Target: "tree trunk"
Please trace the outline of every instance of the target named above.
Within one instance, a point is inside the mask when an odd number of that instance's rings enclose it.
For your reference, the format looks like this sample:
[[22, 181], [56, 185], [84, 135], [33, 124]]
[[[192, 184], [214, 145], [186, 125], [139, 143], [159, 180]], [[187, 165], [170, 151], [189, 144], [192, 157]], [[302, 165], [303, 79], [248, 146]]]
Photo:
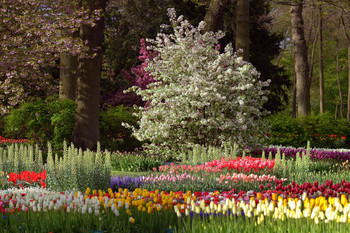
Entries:
[[335, 120], [337, 120], [338, 114], [338, 105], [336, 102], [335, 115]]
[[[99, 95], [102, 61], [102, 51], [103, 37], [104, 21], [102, 16], [93, 28], [87, 25], [82, 25], [80, 32], [80, 36], [84, 41], [87, 40], [90, 50], [89, 55], [97, 54], [92, 58], [80, 58], [79, 61], [80, 65], [79, 70], [79, 74], [77, 82], [77, 92], [73, 134], [73, 142], [78, 148], [87, 149], [95, 149], [99, 138]], [[105, 9], [107, 0], [87, 0], [86, 3], [91, 10], [100, 9]]]
[[350, 37], [347, 31], [342, 14], [341, 15], [341, 21], [343, 26], [344, 32], [346, 36], [348, 44], [348, 95], [347, 112], [347, 121], [350, 121]]
[[296, 114], [297, 116], [296, 111], [296, 77], [295, 72], [294, 70], [294, 74], [293, 89], [293, 96], [292, 103], [293, 113], [292, 117], [295, 118], [296, 118]]
[[338, 39], [336, 39], [336, 55], [337, 71], [337, 81], [339, 93], [340, 107], [340, 117], [343, 118], [343, 100], [341, 87], [340, 78], [340, 73], [339, 56], [339, 50]]
[[298, 110], [298, 117], [303, 116], [310, 114], [311, 110], [310, 101], [310, 87], [311, 81], [309, 78], [309, 70], [307, 56], [307, 48], [305, 40], [304, 31], [304, 27], [302, 15], [303, 0], [291, 7], [290, 13], [291, 17], [292, 37], [292, 42], [294, 46], [294, 61], [296, 81], [296, 98]]
[[350, 121], [350, 44], [348, 47], [348, 102], [347, 117], [347, 121]]
[[313, 74], [314, 60], [315, 48], [317, 43], [319, 30], [317, 30], [316, 35], [315, 35], [311, 51], [310, 55], [309, 66], [309, 77], [311, 83], [312, 81]]
[[323, 12], [322, 9], [322, 5], [320, 5], [319, 10], [319, 15], [320, 13], [319, 20], [319, 70], [320, 94], [320, 113], [323, 114], [324, 112], [324, 78], [323, 59], [323, 20], [322, 16]]
[[219, 26], [222, 19], [223, 13], [227, 4], [227, 0], [211, 0], [210, 3], [208, 10], [204, 18], [204, 19], [205, 24], [206, 22], [205, 31], [211, 31], [215, 32], [218, 31]]
[[235, 43], [236, 50], [237, 52], [240, 48], [242, 51], [240, 54], [243, 58], [245, 61], [249, 61], [249, 56], [250, 52], [249, 51], [250, 33], [249, 17], [250, 19], [249, 9], [250, 7], [249, 0], [237, 0], [237, 4], [236, 13], [237, 17], [236, 26], [236, 36], [235, 40], [236, 44]]
[[[60, 56], [60, 69], [59, 92], [59, 98], [62, 99], [68, 99], [75, 100], [76, 96], [76, 89], [77, 77], [78, 65], [79, 65], [78, 61], [78, 57], [72, 55], [67, 52], [63, 52]], [[73, 37], [77, 37], [79, 36], [79, 32], [73, 33], [71, 33], [67, 31], [63, 31], [62, 33]], [[70, 6], [72, 0], [64, 0], [64, 1], [66, 5]]]
[[68, 99], [75, 100], [76, 96], [77, 71], [78, 69], [78, 60], [77, 56], [74, 56], [66, 52], [65, 52], [60, 55], [60, 70], [59, 91], [59, 98], [62, 99]]

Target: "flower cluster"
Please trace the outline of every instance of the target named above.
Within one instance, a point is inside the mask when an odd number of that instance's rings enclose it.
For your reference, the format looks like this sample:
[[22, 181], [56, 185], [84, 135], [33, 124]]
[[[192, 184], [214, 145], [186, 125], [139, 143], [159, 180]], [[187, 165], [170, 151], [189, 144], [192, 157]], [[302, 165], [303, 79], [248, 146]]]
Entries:
[[46, 186], [45, 179], [46, 181], [46, 172], [45, 170], [40, 173], [36, 173], [35, 171], [23, 171], [19, 174], [11, 172], [8, 176], [8, 181], [13, 183], [16, 188], [18, 183], [19, 183], [20, 188], [23, 188], [25, 186], [25, 182], [26, 182], [30, 185], [35, 185], [36, 183], [40, 183], [41, 188], [45, 188]]
[[17, 143], [21, 144], [24, 143], [28, 143], [30, 142], [26, 139], [13, 139], [5, 138], [1, 136], [0, 137], [0, 144], [8, 144]]
[[[320, 159], [333, 159], [343, 161], [350, 160], [350, 151], [348, 150], [326, 149], [310, 149], [310, 156], [311, 158]], [[306, 154], [307, 149], [303, 148], [284, 147], [280, 147], [270, 146], [272, 147], [264, 148], [265, 154], [269, 154], [271, 152], [274, 156], [277, 152], [279, 148], [281, 154], [283, 154], [284, 153], [286, 157], [293, 157], [295, 158], [298, 152], [302, 157], [302, 154]], [[253, 155], [261, 155], [262, 151], [261, 149], [257, 149], [253, 151], [252, 152]]]
[[193, 175], [189, 174], [185, 172], [186, 173], [178, 174], [164, 174], [158, 175], [158, 174], [154, 176], [153, 174], [150, 176], [144, 176], [140, 177], [140, 180], [144, 182], [160, 183], [163, 182], [174, 182], [188, 180], [196, 181], [197, 180], [204, 180], [204, 178], [200, 177], [196, 177]]
[[144, 182], [145, 182], [143, 178], [144, 178], [143, 176], [135, 177], [134, 178], [126, 176], [122, 177], [116, 176], [111, 178], [110, 187], [110, 188], [114, 189], [115, 188], [122, 188], [133, 189], [141, 187]]
[[[247, 156], [245, 157], [229, 158], [228, 160], [224, 157], [220, 160], [213, 160], [204, 164], [196, 165], [175, 165], [173, 162], [169, 165], [163, 165], [158, 167], [158, 171], [162, 172], [166, 172], [166, 171], [170, 172], [183, 171], [196, 172], [200, 171], [213, 172], [222, 172], [226, 168], [229, 170], [234, 170], [246, 172], [257, 172], [266, 169], [270, 171], [274, 166], [275, 163], [274, 160], [264, 160], [260, 158], [255, 158]], [[157, 170], [157, 168], [153, 168], [153, 170]]]
[[230, 170], [232, 169], [241, 172], [241, 171], [248, 172], [254, 171], [255, 172], [265, 169], [271, 170], [274, 166], [275, 164], [274, 160], [264, 160], [260, 158], [255, 158], [247, 156], [248, 157], [242, 158], [244, 157], [238, 157], [235, 159], [229, 158], [227, 161], [224, 157], [220, 160], [215, 160], [208, 162], [205, 163], [206, 166], [215, 167], [219, 168], [220, 169], [227, 168]]
[[[174, 172], [181, 171], [196, 172], [200, 171], [211, 172], [222, 172], [222, 169], [215, 167], [209, 166], [205, 164], [197, 165], [176, 165], [173, 163], [169, 164], [171, 165], [163, 165], [158, 167], [158, 171], [161, 172]], [[157, 171], [157, 168], [153, 168], [153, 170]]]
[[245, 175], [247, 174], [239, 173], [240, 174], [234, 173], [232, 175], [228, 173], [227, 173], [226, 175], [221, 174], [219, 179], [218, 177], [217, 181], [220, 183], [225, 182], [227, 185], [229, 182], [233, 182], [234, 183], [243, 181], [248, 182], [274, 182], [277, 180], [276, 176], [267, 175], [263, 175], [259, 176], [255, 174]]

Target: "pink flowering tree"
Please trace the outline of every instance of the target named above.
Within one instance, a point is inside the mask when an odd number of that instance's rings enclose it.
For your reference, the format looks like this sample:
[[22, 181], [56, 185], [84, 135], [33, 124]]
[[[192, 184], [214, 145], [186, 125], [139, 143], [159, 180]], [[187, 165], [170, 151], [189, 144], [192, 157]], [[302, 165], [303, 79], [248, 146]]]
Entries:
[[[136, 86], [142, 89], [146, 89], [149, 84], [155, 82], [155, 79], [150, 75], [148, 71], [144, 70], [147, 68], [148, 61], [152, 61], [159, 54], [154, 51], [148, 50], [144, 39], [142, 38], [140, 41], [140, 50], [138, 58], [140, 60], [141, 64], [135, 67], [131, 68], [131, 74], [124, 70], [121, 71], [122, 75], [128, 80], [130, 81], [132, 86]], [[125, 86], [112, 95], [107, 96], [102, 99], [103, 103], [103, 108], [107, 108], [109, 106], [115, 106], [122, 105], [131, 107], [135, 105], [140, 106], [144, 106], [145, 102], [142, 100], [141, 96], [135, 94], [135, 92], [130, 92], [126, 93], [124, 92]]]
[[95, 21], [99, 19], [100, 11], [98, 10], [92, 12], [87, 8], [83, 6], [79, 6], [79, 1], [72, 1], [58, 0], [24, 0], [20, 1], [6, 0], [0, 0], [1, 7], [0, 22], [0, 110], [0, 114], [7, 112], [10, 106], [15, 106], [22, 100], [40, 91], [46, 94], [51, 94], [57, 92], [57, 85], [48, 71], [48, 67], [55, 67], [60, 53], [67, 52], [73, 55], [84, 55], [89, 49], [86, 42], [78, 37], [73, 38], [70, 35], [78, 30], [82, 24], [87, 24], [93, 26]]
[[132, 82], [133, 86], [137, 86], [141, 88], [142, 89], [146, 89], [148, 84], [155, 82], [155, 79], [151, 76], [150, 75], [149, 71], [144, 70], [148, 67], [148, 61], [151, 61], [159, 54], [155, 51], [147, 50], [147, 47], [144, 39], [142, 38], [140, 41], [141, 50], [140, 48], [140, 54], [138, 58], [142, 63], [136, 67], [132, 68], [131, 73], [135, 76], [133, 76], [126, 72], [125, 71], [123, 72], [124, 76]]

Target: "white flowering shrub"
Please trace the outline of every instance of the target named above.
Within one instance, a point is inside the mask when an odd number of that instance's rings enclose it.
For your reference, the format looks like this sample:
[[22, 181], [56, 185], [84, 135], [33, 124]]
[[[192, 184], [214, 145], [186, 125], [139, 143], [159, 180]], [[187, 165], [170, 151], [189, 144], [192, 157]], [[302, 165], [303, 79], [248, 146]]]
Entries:
[[127, 91], [134, 91], [144, 99], [147, 103], [145, 107], [139, 107], [139, 128], [132, 127], [134, 136], [139, 140], [149, 142], [149, 146], [159, 148], [164, 147], [176, 150], [185, 146], [192, 147], [196, 144], [207, 146], [223, 146], [223, 144], [236, 142], [241, 145], [248, 146], [256, 145], [264, 135], [264, 125], [260, 118], [266, 113], [261, 108], [267, 99], [263, 86], [267, 86], [268, 82], [259, 82], [259, 72], [249, 63], [244, 61], [234, 53], [231, 45], [226, 46], [224, 52], [220, 54], [218, 40], [224, 36], [224, 32], [209, 32], [203, 33], [204, 23], [202, 21], [196, 28], [181, 16], [177, 18], [174, 9], [168, 9], [171, 26], [162, 25], [162, 28], [172, 27], [173, 34], [159, 33], [155, 39], [146, 39], [151, 44], [147, 49], [155, 52], [159, 55], [151, 60], [147, 60], [147, 65], [145, 69], [157, 81], [148, 85], [146, 90], [135, 86]]

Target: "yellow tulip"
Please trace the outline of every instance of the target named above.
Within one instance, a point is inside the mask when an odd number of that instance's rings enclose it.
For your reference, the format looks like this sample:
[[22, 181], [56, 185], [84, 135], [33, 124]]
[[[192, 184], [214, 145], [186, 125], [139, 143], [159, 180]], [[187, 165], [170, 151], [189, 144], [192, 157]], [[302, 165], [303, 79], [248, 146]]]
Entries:
[[130, 217], [129, 220], [130, 223], [134, 224], [135, 223], [135, 219], [132, 217]]

